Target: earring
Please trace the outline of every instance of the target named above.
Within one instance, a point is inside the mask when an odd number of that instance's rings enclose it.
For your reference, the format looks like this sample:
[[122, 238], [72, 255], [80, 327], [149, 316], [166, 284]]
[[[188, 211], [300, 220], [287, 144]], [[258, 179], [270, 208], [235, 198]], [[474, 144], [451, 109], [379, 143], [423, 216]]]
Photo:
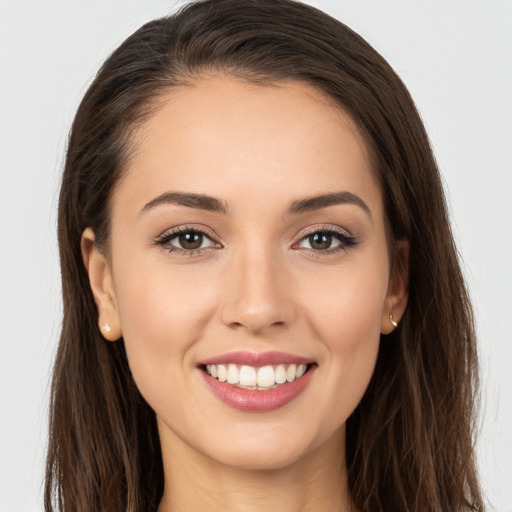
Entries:
[[108, 334], [109, 333], [113, 330], [112, 329], [108, 323], [104, 323], [102, 327], [101, 328], [104, 332]]
[[394, 328], [397, 328], [398, 326], [398, 322], [394, 320], [393, 315], [391, 312], [389, 315], [390, 321]]

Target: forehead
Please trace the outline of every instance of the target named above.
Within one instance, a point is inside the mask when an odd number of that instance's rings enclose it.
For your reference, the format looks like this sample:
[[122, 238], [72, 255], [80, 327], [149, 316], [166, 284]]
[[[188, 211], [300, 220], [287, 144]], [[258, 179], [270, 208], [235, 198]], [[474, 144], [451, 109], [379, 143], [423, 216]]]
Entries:
[[125, 171], [125, 176], [114, 197], [121, 196], [131, 204], [138, 204], [168, 190], [189, 191], [221, 198], [228, 201], [243, 197], [247, 201], [259, 201], [262, 197], [286, 200], [343, 189], [367, 196], [369, 202], [380, 202], [380, 191], [372, 172], [370, 159], [364, 140], [352, 118], [323, 93], [312, 86], [296, 82], [281, 82], [268, 85], [255, 85], [227, 76], [215, 76], [200, 80], [191, 85], [173, 89], [161, 97], [153, 115], [134, 134], [134, 151]]

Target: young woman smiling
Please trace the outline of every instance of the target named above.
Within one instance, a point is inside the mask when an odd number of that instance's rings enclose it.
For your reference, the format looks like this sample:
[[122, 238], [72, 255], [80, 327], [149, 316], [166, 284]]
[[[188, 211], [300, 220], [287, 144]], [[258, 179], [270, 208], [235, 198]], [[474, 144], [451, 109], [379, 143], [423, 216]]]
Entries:
[[45, 509], [69, 511], [294, 511], [427, 512], [483, 510], [475, 469], [472, 444], [473, 395], [476, 383], [476, 360], [472, 318], [448, 223], [440, 179], [422, 123], [406, 90], [387, 63], [363, 40], [344, 25], [313, 8], [286, 0], [212, 0], [188, 4], [178, 14], [147, 24], [126, 40], [106, 62], [80, 105], [72, 130], [59, 203], [59, 226], [64, 302], [64, 323], [54, 374]]

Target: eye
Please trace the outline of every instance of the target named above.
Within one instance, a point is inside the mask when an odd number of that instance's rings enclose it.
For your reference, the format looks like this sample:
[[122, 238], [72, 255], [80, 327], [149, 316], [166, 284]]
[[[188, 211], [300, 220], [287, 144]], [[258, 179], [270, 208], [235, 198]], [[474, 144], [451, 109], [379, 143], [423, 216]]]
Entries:
[[303, 236], [296, 247], [312, 250], [316, 252], [334, 252], [339, 249], [353, 246], [357, 243], [354, 237], [340, 230], [330, 229], [318, 229]]
[[210, 241], [203, 233], [195, 231], [189, 231], [187, 232], [181, 233], [173, 237], [169, 242], [172, 245], [178, 247], [182, 249], [192, 250], [202, 248], [209, 245]]
[[165, 233], [156, 240], [157, 245], [162, 246], [170, 252], [178, 252], [190, 254], [194, 253], [196, 251], [216, 246], [216, 244], [206, 232], [196, 228], [186, 228], [178, 228], [172, 231]]
[[304, 247], [310, 249], [323, 251], [340, 245], [342, 243], [331, 234], [324, 232], [317, 232], [317, 233], [310, 235], [302, 240], [299, 246]]

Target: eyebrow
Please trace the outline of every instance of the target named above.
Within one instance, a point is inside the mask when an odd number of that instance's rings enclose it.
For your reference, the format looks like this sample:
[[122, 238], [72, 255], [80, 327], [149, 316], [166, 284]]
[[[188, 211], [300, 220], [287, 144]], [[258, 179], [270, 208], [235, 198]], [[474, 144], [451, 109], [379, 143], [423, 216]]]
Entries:
[[173, 192], [166, 192], [156, 197], [144, 205], [144, 206], [139, 213], [141, 214], [153, 209], [158, 206], [166, 204], [171, 204], [226, 214], [228, 210], [226, 206], [222, 202], [215, 198], [206, 195], [189, 193]]
[[[218, 213], [227, 214], [228, 210], [227, 206], [216, 198], [202, 194], [175, 192], [165, 192], [146, 203], [139, 213], [141, 214], [153, 209], [160, 205], [171, 204], [204, 210]], [[342, 204], [352, 204], [359, 207], [372, 218], [371, 212], [368, 206], [359, 196], [347, 191], [342, 191], [314, 196], [294, 201], [285, 213], [295, 215], [317, 210], [331, 206]]]
[[286, 213], [291, 214], [298, 214], [313, 211], [335, 205], [344, 204], [351, 204], [360, 207], [371, 219], [372, 217], [369, 206], [358, 196], [348, 191], [343, 191], [341, 192], [337, 192], [314, 196], [299, 200], [293, 202]]

